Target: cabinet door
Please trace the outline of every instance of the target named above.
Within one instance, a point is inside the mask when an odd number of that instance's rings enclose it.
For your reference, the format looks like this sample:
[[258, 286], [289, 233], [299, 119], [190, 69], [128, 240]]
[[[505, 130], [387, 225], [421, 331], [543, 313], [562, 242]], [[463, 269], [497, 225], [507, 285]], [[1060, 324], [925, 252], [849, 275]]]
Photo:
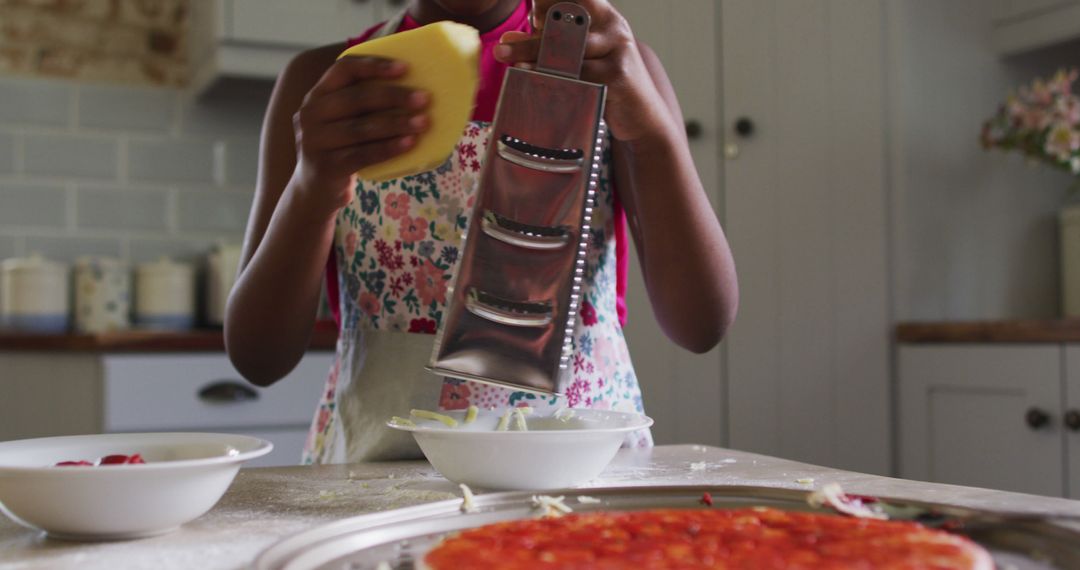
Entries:
[[[677, 94], [685, 119], [698, 131], [689, 143], [702, 183], [718, 214], [721, 201], [719, 147], [721, 125], [719, 119], [719, 6], [715, 0], [613, 0], [614, 4], [629, 21], [636, 37], [650, 46], [661, 60]], [[703, 355], [693, 354], [674, 345], [656, 323], [633, 247], [627, 295], [629, 319], [625, 330], [635, 367], [644, 395], [646, 413], [657, 421], [652, 431], [658, 443], [694, 443], [720, 445], [724, 443], [724, 407], [721, 349], [717, 348]]]
[[1065, 351], [1065, 400], [1064, 405], [1065, 445], [1068, 477], [1067, 484], [1068, 497], [1075, 499], [1080, 499], [1080, 346], [1066, 346]]
[[[1058, 346], [902, 346], [899, 350], [900, 436], [901, 455], [900, 476], [907, 478], [1055, 496], [1064, 494], [1064, 459], [1062, 453], [1062, 430], [1059, 414], [1063, 376], [1062, 349]], [[1039, 421], [1039, 413], [1046, 422], [1040, 426]]]
[[884, 68], [883, 8], [881, 0], [822, 0], [807, 2], [776, 0], [722, 0], [723, 108], [726, 142], [724, 172], [726, 226], [738, 269], [741, 296], [739, 316], [728, 338], [727, 371], [731, 447], [820, 464], [882, 474], [890, 471], [888, 269], [884, 149]]
[[227, 38], [234, 41], [311, 47], [343, 41], [348, 37], [358, 35], [381, 19], [385, 0], [222, 0], [226, 3], [224, 13], [226, 19], [224, 29]]

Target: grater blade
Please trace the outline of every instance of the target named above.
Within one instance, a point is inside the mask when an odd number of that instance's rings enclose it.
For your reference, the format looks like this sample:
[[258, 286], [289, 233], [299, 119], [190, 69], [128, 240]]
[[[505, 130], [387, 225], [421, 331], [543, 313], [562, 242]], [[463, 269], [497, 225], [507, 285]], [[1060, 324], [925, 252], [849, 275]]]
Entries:
[[579, 80], [590, 18], [585, 8], [565, 1], [550, 8], [546, 18], [536, 70], [508, 69], [492, 126], [494, 143], [488, 146], [475, 204], [436, 339], [429, 370], [437, 374], [548, 394], [561, 394], [569, 380], [569, 362], [573, 349], [573, 334], [578, 313], [605, 130], [602, 121], [607, 87]]

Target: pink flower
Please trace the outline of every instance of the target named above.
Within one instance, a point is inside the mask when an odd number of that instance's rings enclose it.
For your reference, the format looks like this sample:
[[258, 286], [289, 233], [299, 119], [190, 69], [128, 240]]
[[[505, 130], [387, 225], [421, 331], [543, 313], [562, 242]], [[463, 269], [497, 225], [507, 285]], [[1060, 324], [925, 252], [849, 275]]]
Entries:
[[595, 325], [598, 321], [596, 310], [590, 302], [586, 300], [582, 304], [580, 311], [581, 318], [584, 325], [589, 326]]
[[346, 235], [344, 243], [346, 258], [351, 259], [355, 254], [358, 243], [358, 235], [356, 231], [351, 231]]
[[1055, 104], [1055, 111], [1060, 121], [1076, 126], [1080, 121], [1080, 97], [1073, 95], [1068, 95], [1058, 99]]
[[391, 218], [395, 219], [399, 219], [408, 215], [409, 211], [409, 196], [403, 192], [390, 192], [385, 199], [385, 214]]
[[422, 240], [426, 237], [427, 225], [427, 221], [421, 217], [411, 218], [406, 215], [401, 222], [401, 226], [399, 230], [401, 240], [406, 243], [411, 243]]
[[1045, 146], [1045, 152], [1060, 161], [1066, 162], [1071, 160], [1073, 154], [1080, 150], [1080, 132], [1072, 128], [1069, 124], [1063, 123], [1057, 123], [1052, 128], [1048, 136]]
[[430, 260], [425, 260], [414, 272], [417, 293], [421, 301], [422, 305], [430, 305], [433, 301], [442, 304], [446, 302], [447, 283], [443, 271]]
[[409, 327], [408, 332], [412, 333], [435, 334], [437, 327], [436, 323], [433, 319], [419, 318], [417, 319], [412, 319]]
[[366, 292], [361, 293], [358, 300], [359, 306], [364, 313], [370, 315], [374, 315], [378, 313], [381, 308], [379, 300], [373, 293], [365, 291]]
[[470, 388], [462, 383], [450, 382], [444, 382], [442, 389], [439, 406], [444, 410], [457, 410], [469, 408], [469, 398], [471, 394]]

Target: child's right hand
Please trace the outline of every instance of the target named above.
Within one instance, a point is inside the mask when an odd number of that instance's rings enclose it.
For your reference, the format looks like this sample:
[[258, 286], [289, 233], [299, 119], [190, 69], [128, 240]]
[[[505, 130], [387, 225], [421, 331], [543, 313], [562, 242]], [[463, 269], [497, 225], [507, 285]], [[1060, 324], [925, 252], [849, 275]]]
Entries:
[[358, 169], [387, 160], [414, 147], [419, 134], [428, 128], [430, 120], [425, 110], [430, 100], [429, 93], [386, 82], [406, 75], [406, 63], [378, 58], [349, 56], [342, 58], [333, 64], [306, 96], [300, 108], [293, 117], [297, 162], [293, 180], [304, 200], [318, 212], [331, 215], [351, 201], [355, 192], [350, 178]]

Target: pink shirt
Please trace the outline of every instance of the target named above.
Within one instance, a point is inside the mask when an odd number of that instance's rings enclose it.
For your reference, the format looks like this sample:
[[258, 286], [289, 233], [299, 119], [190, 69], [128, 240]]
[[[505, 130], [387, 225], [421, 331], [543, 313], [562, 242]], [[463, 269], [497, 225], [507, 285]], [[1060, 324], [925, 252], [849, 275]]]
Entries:
[[[491, 30], [481, 34], [480, 83], [472, 120], [492, 122], [507, 66], [494, 58], [493, 50], [504, 33], [511, 31], [532, 32], [530, 21], [531, 0], [523, 0], [505, 21]], [[628, 264], [628, 245], [626, 231], [626, 217], [616, 191], [614, 207], [614, 218], [616, 245], [616, 306], [621, 326], [625, 326], [627, 315], [625, 300]], [[340, 327], [340, 316], [337, 301], [339, 295], [336, 262], [332, 249], [326, 268], [326, 279], [329, 304], [335, 320]], [[386, 23], [381, 23], [367, 30], [359, 36], [348, 40], [349, 47], [364, 42], [377, 32]], [[419, 27], [418, 23], [407, 13], [396, 32], [406, 31]]]

